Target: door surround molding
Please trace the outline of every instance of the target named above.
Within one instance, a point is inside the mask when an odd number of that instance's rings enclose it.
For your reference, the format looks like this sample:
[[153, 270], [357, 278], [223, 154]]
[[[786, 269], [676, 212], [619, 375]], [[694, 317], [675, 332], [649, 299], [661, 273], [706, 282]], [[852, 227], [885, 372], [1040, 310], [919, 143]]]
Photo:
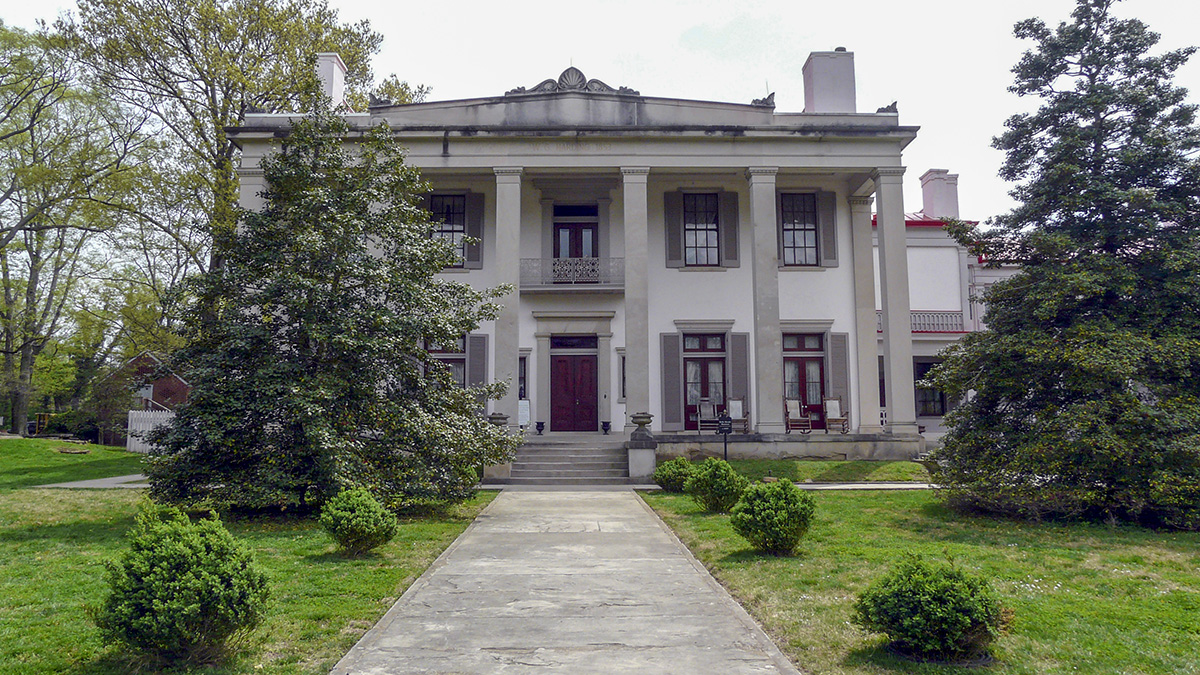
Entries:
[[612, 379], [612, 334], [611, 323], [616, 311], [535, 311], [531, 313], [537, 323], [536, 339], [537, 343], [535, 364], [537, 388], [535, 392], [536, 402], [536, 421], [549, 422], [551, 413], [551, 370], [550, 337], [556, 334], [596, 335], [598, 340], [597, 351], [597, 383], [598, 417], [600, 421], [611, 421], [613, 400], [611, 387]]

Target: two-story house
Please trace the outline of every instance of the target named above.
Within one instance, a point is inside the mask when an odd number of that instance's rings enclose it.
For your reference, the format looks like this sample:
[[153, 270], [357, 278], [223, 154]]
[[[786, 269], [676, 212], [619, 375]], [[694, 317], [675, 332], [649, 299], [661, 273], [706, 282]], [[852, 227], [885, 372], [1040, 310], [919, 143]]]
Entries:
[[[505, 380], [513, 384], [504, 398], [489, 405], [516, 425], [540, 425], [550, 434], [562, 431], [632, 430], [631, 414], [649, 411], [654, 433], [670, 437], [696, 428], [702, 402], [722, 408], [738, 399], [757, 439], [786, 439], [784, 399], [801, 399], [817, 430], [824, 426], [821, 398], [839, 398], [857, 443], [876, 443], [890, 455], [912, 454], [918, 446], [918, 414], [935, 417], [942, 409], [915, 393], [913, 376], [946, 344], [977, 321], [969, 296], [970, 259], [940, 231], [938, 216], [957, 216], [956, 176], [929, 171], [925, 214], [906, 217], [902, 196], [903, 150], [916, 136], [917, 127], [901, 125], [895, 110], [857, 111], [853, 52], [813, 52], [803, 66], [805, 107], [799, 112], [777, 112], [773, 98], [737, 103], [659, 98], [590, 78], [572, 66], [553, 79], [482, 98], [401, 105], [382, 103], [344, 117], [355, 127], [387, 124], [409, 149], [408, 159], [434, 188], [427, 200], [442, 235], [461, 246], [462, 264], [444, 272], [480, 286], [513, 285], [500, 316], [441, 353], [466, 383]], [[291, 117], [262, 113], [230, 132], [242, 149], [241, 203], [254, 209], [263, 187], [259, 162]], [[321, 78], [333, 101], [341, 100], [344, 68], [335, 54], [319, 56]]]

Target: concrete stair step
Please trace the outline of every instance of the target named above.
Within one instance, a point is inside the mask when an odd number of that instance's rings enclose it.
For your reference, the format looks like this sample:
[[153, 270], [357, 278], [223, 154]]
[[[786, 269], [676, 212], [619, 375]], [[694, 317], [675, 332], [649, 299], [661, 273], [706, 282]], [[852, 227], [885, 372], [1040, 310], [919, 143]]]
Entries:
[[512, 463], [512, 467], [530, 470], [554, 470], [571, 468], [580, 470], [603, 469], [628, 469], [628, 461], [589, 461], [585, 462], [571, 461], [523, 461], [519, 459]]
[[549, 478], [545, 477], [513, 477], [508, 480], [508, 484], [516, 485], [627, 485], [631, 483], [629, 477], [590, 477], [586, 478], [556, 477]]
[[541, 461], [564, 462], [611, 461], [627, 461], [628, 456], [627, 452], [615, 453], [533, 453], [517, 452], [516, 461]]
[[628, 469], [604, 469], [582, 470], [563, 469], [551, 470], [542, 469], [536, 470], [523, 470], [514, 467], [511, 471], [511, 477], [534, 478], [543, 478], [562, 477], [585, 478], [628, 477]]

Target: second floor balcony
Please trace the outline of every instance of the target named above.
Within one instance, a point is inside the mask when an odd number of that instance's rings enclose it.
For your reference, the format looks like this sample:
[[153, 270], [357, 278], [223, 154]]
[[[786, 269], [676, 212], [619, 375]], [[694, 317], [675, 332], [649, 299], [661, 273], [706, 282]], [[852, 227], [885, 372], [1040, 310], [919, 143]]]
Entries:
[[549, 293], [558, 292], [624, 293], [624, 258], [579, 257], [575, 258], [527, 258], [521, 260], [520, 273], [520, 284], [521, 292]]
[[[950, 311], [911, 311], [911, 329], [913, 333], [961, 333], [966, 332], [963, 313]], [[877, 310], [877, 332], [882, 332], [883, 328], [882, 321], [882, 312]]]

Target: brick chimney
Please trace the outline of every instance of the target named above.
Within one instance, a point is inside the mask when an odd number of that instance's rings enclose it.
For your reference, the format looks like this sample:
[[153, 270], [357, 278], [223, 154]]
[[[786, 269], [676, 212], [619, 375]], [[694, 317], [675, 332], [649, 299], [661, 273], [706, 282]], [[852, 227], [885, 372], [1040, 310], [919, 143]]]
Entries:
[[805, 100], [804, 113], [856, 113], [856, 96], [853, 52], [849, 52], [842, 46], [831, 52], [811, 52], [802, 69]]
[[959, 218], [959, 206], [957, 184], [959, 175], [950, 173], [946, 169], [929, 169], [920, 178], [923, 196], [923, 214], [929, 219], [952, 218]]
[[317, 53], [316, 58], [317, 75], [321, 83], [321, 92], [331, 100], [331, 107], [335, 110], [345, 104], [345, 76], [347, 72], [347, 68], [337, 53]]

